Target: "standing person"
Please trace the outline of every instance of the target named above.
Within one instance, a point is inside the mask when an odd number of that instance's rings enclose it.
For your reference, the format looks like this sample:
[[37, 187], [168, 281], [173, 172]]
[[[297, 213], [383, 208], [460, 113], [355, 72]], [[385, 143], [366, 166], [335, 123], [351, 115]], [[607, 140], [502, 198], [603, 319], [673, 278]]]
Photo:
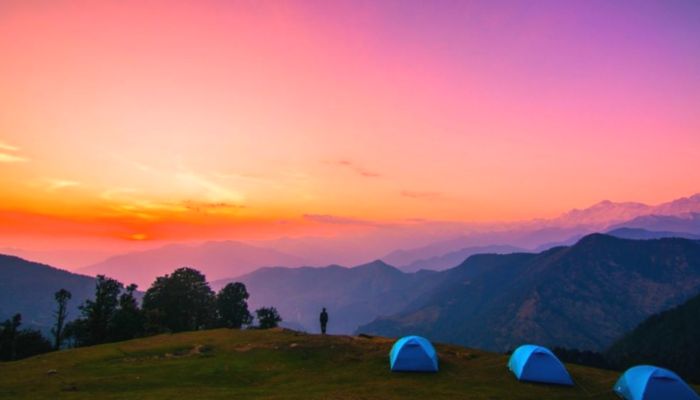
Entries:
[[324, 336], [326, 333], [326, 329], [328, 321], [328, 314], [325, 307], [324, 307], [320, 315], [320, 319], [321, 331]]

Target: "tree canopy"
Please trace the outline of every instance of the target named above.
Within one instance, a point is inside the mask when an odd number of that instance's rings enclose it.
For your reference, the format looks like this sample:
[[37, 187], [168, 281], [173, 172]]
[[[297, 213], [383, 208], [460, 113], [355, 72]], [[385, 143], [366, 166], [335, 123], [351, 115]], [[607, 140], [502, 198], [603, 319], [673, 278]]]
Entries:
[[216, 296], [216, 307], [221, 326], [238, 329], [245, 325], [249, 325], [252, 321], [253, 317], [248, 309], [247, 300], [249, 297], [245, 284], [238, 282], [234, 282], [226, 285]]
[[185, 267], [175, 270], [172, 274], [158, 277], [146, 293], [143, 300], [143, 309], [147, 316], [150, 330], [177, 332], [207, 328], [212, 326], [215, 321], [215, 312], [214, 308], [215, 298], [214, 293], [207, 284], [205, 276], [200, 272], [192, 268]]
[[258, 321], [258, 327], [261, 329], [268, 329], [277, 327], [279, 322], [283, 321], [275, 307], [263, 307], [256, 310], [256, 313]]

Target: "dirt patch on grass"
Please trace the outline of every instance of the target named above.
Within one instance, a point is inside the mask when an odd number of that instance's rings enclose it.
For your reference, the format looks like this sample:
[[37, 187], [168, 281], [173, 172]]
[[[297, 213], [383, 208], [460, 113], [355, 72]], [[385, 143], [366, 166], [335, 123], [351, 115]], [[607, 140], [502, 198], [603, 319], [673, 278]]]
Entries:
[[202, 356], [207, 355], [212, 352], [213, 348], [208, 345], [197, 344], [192, 347], [183, 348], [170, 352], [159, 354], [154, 354], [139, 356], [132, 356], [123, 358], [122, 361], [128, 362], [132, 362], [148, 360], [169, 359]]
[[257, 349], [271, 349], [275, 350], [280, 348], [280, 345], [276, 344], [268, 343], [248, 343], [246, 344], [240, 345], [233, 348], [233, 351], [240, 352], [246, 352]]

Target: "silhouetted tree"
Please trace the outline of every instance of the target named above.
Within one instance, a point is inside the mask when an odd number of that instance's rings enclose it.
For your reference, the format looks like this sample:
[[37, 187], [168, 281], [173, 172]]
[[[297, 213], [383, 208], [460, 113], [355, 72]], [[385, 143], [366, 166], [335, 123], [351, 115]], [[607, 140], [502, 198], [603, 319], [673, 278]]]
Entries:
[[215, 295], [207, 283], [204, 274], [194, 269], [185, 267], [175, 270], [172, 274], [158, 277], [146, 293], [143, 300], [143, 309], [149, 322], [149, 330], [178, 332], [205, 328], [213, 326], [215, 321]]
[[55, 312], [56, 321], [54, 326], [51, 331], [54, 336], [54, 347], [56, 350], [60, 349], [64, 334], [64, 327], [67, 316], [67, 302], [71, 297], [71, 293], [65, 289], [61, 289], [55, 293], [55, 299], [57, 304], [57, 308]]
[[6, 361], [15, 360], [51, 351], [52, 347], [50, 342], [38, 331], [29, 329], [19, 330], [21, 323], [21, 315], [17, 314], [1, 324], [0, 329], [0, 360]]
[[222, 326], [230, 328], [240, 329], [244, 325], [249, 325], [253, 318], [248, 309], [247, 300], [249, 297], [246, 287], [242, 282], [228, 283], [224, 288], [220, 290], [216, 297], [216, 304], [219, 320]]
[[50, 341], [42, 335], [40, 331], [32, 329], [24, 329], [17, 332], [16, 339], [16, 349], [15, 360], [21, 359], [52, 351], [53, 347]]
[[85, 323], [79, 323], [73, 326], [74, 329], [80, 327], [87, 330], [87, 332], [76, 332], [77, 336], [87, 340], [85, 344], [98, 344], [106, 342], [109, 338], [109, 330], [111, 321], [117, 310], [118, 304], [118, 297], [123, 287], [121, 283], [115, 280], [98, 274], [96, 285], [95, 296], [95, 300], [87, 300], [80, 307]]
[[90, 338], [89, 336], [87, 320], [83, 318], [79, 318], [74, 320], [67, 323], [64, 329], [64, 338], [68, 343], [69, 347], [76, 347], [85, 346], [90, 344]]
[[134, 296], [138, 285], [132, 284], [126, 287], [125, 292], [120, 295], [119, 300], [119, 305], [117, 310], [114, 314], [110, 323], [109, 332], [109, 337], [111, 341], [118, 341], [131, 339], [137, 337], [142, 336], [144, 332], [144, 325], [145, 319], [142, 311], [139, 307], [138, 302]]
[[261, 329], [268, 329], [273, 328], [278, 326], [278, 323], [282, 321], [282, 320], [277, 311], [274, 307], [262, 307], [255, 311], [257, 316], [258, 322], [258, 327]]
[[2, 332], [0, 332], [0, 359], [5, 360], [15, 360], [17, 351], [17, 336], [19, 328], [22, 319], [21, 314], [17, 313], [12, 318], [3, 322], [2, 327]]

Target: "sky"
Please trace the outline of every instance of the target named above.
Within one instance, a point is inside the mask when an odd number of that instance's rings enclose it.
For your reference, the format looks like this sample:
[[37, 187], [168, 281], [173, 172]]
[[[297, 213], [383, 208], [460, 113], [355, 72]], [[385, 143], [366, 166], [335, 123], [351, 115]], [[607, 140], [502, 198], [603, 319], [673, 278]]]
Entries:
[[385, 222], [410, 224], [415, 221], [510, 221], [552, 217], [574, 207], [585, 207], [604, 199], [656, 203], [699, 192], [700, 118], [700, 1], [640, 1], [234, 1], [230, 0], [160, 1], [0, 0], [0, 246], [39, 248], [108, 244], [117, 248], [169, 241], [230, 238], [266, 239], [285, 236], [338, 235]]

